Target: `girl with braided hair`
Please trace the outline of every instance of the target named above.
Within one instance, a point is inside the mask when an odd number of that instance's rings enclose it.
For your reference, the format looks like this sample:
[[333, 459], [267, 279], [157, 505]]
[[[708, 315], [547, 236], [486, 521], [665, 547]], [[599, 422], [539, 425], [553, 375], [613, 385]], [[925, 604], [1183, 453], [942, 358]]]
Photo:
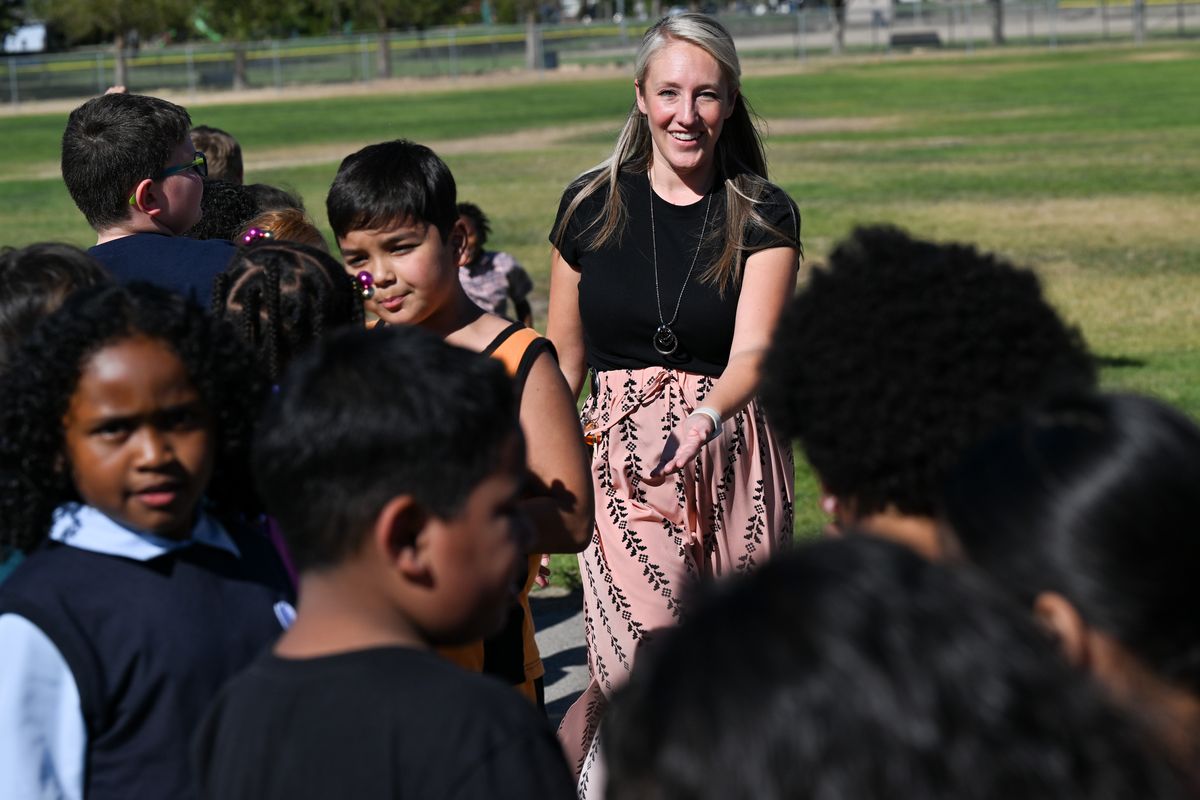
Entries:
[[337, 327], [348, 324], [363, 324], [363, 306], [341, 265], [328, 254], [310, 245], [262, 239], [238, 250], [225, 271], [214, 279], [211, 311], [213, 316], [231, 323], [238, 335], [256, 354], [266, 377], [277, 385], [287, 365], [296, 354]]

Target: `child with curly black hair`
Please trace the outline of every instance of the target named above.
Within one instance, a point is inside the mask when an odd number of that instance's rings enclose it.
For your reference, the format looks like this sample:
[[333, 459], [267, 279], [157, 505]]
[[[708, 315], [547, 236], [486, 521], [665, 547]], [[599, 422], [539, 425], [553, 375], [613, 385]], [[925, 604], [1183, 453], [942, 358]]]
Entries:
[[220, 686], [277, 636], [292, 616], [290, 589], [278, 558], [264, 536], [226, 523], [257, 505], [247, 489], [246, 451], [262, 393], [250, 358], [233, 336], [179, 296], [147, 285], [83, 289], [41, 324], [16, 354], [0, 389], [0, 545], [33, 551], [0, 589], [0, 649], [6, 660], [0, 675], [0, 772], [12, 796], [117, 797], [186, 797], [192, 793], [186, 754], [191, 731]]
[[905, 542], [930, 556], [940, 551], [934, 515], [938, 507], [941, 481], [967, 448], [1025, 408], [1060, 393], [1091, 388], [1095, 383], [1095, 365], [1079, 332], [1065, 324], [1045, 298], [1036, 275], [968, 245], [923, 242], [892, 226], [859, 227], [830, 254], [828, 268], [815, 270], [780, 322], [765, 364], [761, 395], [773, 423], [782, 434], [797, 439], [826, 492], [821, 504], [839, 526], [849, 524]]
[[238, 251], [228, 268], [214, 279], [211, 314], [229, 321], [240, 337], [257, 355], [265, 374], [272, 383], [278, 383], [286, 366], [297, 353], [342, 325], [362, 325], [364, 316], [361, 298], [340, 264], [327, 253], [299, 242], [277, 242], [271, 239], [260, 239]]

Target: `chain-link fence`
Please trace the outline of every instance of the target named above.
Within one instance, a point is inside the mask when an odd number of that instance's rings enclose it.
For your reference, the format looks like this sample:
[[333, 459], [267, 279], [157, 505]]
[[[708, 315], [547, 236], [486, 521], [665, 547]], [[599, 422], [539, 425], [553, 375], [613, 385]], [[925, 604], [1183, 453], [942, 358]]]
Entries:
[[[255, 88], [372, 81], [382, 77], [406, 78], [455, 77], [512, 70], [569, 68], [579, 65], [628, 61], [647, 22], [631, 20], [610, 24], [569, 24], [534, 27], [475, 26], [386, 35], [389, 68], [381, 69], [381, 38], [378, 34], [256, 42], [173, 45], [126, 54], [128, 87], [135, 91], [210, 92], [240, 87]], [[917, 48], [953, 47], [971, 50], [992, 44], [993, 6], [982, 2], [918, 2], [852, 7], [840, 38], [833, 11], [828, 7], [779, 11], [721, 17], [734, 34], [741, 55], [801, 58], [837, 50], [877, 52]], [[1003, 38], [1010, 44], [1056, 46], [1075, 42], [1128, 41], [1200, 35], [1200, 2], [1064, 5], [1047, 0], [1003, 4]], [[7, 103], [91, 96], [115, 83], [115, 56], [110, 49], [66, 53], [7, 56], [0, 68], [7, 71]]]

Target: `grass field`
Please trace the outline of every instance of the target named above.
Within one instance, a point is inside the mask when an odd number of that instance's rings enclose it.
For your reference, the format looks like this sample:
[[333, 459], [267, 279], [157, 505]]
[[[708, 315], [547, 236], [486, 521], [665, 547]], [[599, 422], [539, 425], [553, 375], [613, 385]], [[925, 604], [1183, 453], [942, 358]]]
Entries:
[[[748, 65], [745, 91], [765, 121], [772, 177], [796, 198], [802, 210], [807, 263], [818, 264], [836, 240], [858, 223], [889, 220], [926, 237], [972, 241], [1037, 269], [1059, 309], [1080, 328], [1105, 364], [1105, 385], [1150, 392], [1200, 416], [1200, 102], [1200, 42], [1141, 47], [978, 52], [972, 56], [916, 56], [854, 61], [764, 62]], [[300, 191], [323, 226], [323, 197], [340, 158], [365, 143], [401, 135], [432, 144], [444, 154], [459, 181], [460, 197], [479, 203], [493, 218], [493, 246], [514, 252], [536, 278], [543, 306], [547, 280], [547, 235], [563, 185], [604, 156], [632, 98], [628, 79], [582, 79], [386, 96], [363, 96], [193, 107], [194, 121], [229, 129], [243, 142], [249, 180], [283, 184]], [[0, 243], [18, 245], [49, 238], [88, 245], [91, 235], [57, 178], [57, 146], [66, 114], [0, 118]], [[809, 532], [818, 526], [815, 488], [807, 472], [799, 477], [797, 531]]]

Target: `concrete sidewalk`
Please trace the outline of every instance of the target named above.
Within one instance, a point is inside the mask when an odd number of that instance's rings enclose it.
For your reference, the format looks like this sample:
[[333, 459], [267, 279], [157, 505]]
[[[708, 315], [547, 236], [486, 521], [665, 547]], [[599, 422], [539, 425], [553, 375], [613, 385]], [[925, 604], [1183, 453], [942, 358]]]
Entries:
[[537, 641], [545, 669], [545, 696], [548, 716], [552, 725], [556, 727], [565, 712], [586, 686], [589, 679], [583, 630], [582, 593], [578, 589], [571, 591], [558, 587], [549, 587], [530, 593], [530, 603], [537, 631]]

